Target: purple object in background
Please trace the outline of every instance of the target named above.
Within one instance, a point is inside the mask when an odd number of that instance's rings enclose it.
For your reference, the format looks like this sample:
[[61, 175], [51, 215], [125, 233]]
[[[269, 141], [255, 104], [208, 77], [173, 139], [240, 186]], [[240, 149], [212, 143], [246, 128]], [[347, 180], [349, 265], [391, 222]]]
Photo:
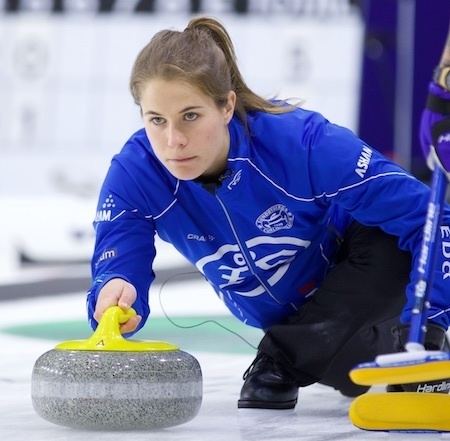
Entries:
[[[363, 0], [361, 4], [366, 28], [364, 50], [362, 62], [358, 135], [367, 142], [387, 156], [397, 160], [396, 150], [400, 148], [411, 155], [407, 168], [420, 179], [429, 179], [430, 172], [423, 157], [418, 134], [421, 115], [426, 98], [427, 85], [430, 80], [433, 69], [438, 63], [447, 31], [450, 13], [448, 0], [371, 0]], [[411, 31], [411, 42], [403, 31], [405, 27]], [[411, 66], [406, 66], [404, 62], [409, 53]], [[408, 99], [408, 103], [402, 103], [399, 94]], [[398, 90], [403, 87], [403, 91]]]
[[[444, 104], [449, 103], [446, 107], [450, 110], [450, 92], [444, 89], [431, 81], [428, 88], [429, 95], [427, 105], [422, 114], [420, 129], [420, 140], [423, 154], [430, 168], [434, 168], [435, 160], [432, 155], [431, 146], [434, 146], [437, 158], [441, 166], [448, 175], [450, 174], [450, 113], [443, 109]], [[433, 103], [437, 101], [441, 103], [442, 109], [437, 108]]]

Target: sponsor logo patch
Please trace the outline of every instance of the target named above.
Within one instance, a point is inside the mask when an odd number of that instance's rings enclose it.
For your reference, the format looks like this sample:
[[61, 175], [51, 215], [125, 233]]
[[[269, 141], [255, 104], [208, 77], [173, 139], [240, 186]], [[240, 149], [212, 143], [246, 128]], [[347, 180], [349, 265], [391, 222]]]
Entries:
[[227, 186], [228, 189], [231, 190], [232, 190], [232, 188], [238, 184], [241, 178], [242, 172], [242, 170], [238, 170], [234, 175], [231, 181]]
[[206, 234], [202, 235], [200, 234], [190, 233], [186, 236], [188, 240], [194, 240], [202, 242], [207, 242], [215, 240], [215, 238], [214, 236], [210, 234]]
[[358, 159], [356, 169], [355, 167], [355, 172], [359, 177], [364, 178], [365, 175], [369, 166], [370, 161], [372, 157], [373, 152], [372, 151], [369, 147], [365, 146], [363, 146], [361, 153]]
[[419, 384], [416, 391], [419, 393], [431, 393], [444, 392], [448, 392], [450, 389], [450, 383], [444, 380], [440, 383], [436, 384]]
[[117, 255], [117, 250], [115, 249], [107, 249], [103, 251], [103, 252], [96, 262], [96, 266], [100, 265], [102, 262], [115, 258]]
[[450, 226], [441, 226], [442, 248], [442, 253], [444, 260], [442, 266], [443, 279], [450, 279]]
[[281, 204], [276, 204], [268, 209], [260, 215], [257, 219], [255, 223], [258, 228], [265, 233], [268, 234], [284, 229], [288, 229], [292, 228], [294, 216], [288, 209], [287, 207]]
[[115, 203], [112, 195], [111, 194], [106, 197], [106, 198], [100, 209], [96, 212], [95, 222], [110, 221], [111, 219], [111, 208], [115, 208]]

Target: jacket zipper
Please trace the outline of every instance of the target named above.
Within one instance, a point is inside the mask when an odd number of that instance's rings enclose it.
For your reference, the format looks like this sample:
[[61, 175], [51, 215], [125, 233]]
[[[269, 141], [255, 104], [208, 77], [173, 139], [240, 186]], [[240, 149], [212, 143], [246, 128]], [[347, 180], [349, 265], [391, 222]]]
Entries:
[[249, 258], [249, 254], [247, 249], [240, 240], [236, 230], [234, 226], [230, 216], [224, 204], [216, 193], [215, 196], [222, 208], [224, 212], [240, 250], [249, 269], [259, 282], [266, 291], [269, 296], [275, 301], [279, 304], [282, 305], [282, 304], [271, 292], [269, 288], [263, 280], [259, 277], [254, 268], [251, 257]]

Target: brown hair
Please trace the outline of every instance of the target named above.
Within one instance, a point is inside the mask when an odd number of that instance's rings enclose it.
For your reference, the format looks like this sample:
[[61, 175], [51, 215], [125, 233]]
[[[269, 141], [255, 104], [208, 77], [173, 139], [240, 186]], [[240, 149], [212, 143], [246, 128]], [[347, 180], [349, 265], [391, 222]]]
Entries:
[[191, 20], [183, 32], [168, 30], [163, 30], [154, 35], [150, 42], [141, 50], [133, 66], [130, 81], [130, 90], [135, 102], [139, 105], [143, 86], [149, 80], [157, 77], [169, 80], [177, 79], [186, 81], [195, 86], [205, 94], [213, 99], [219, 107], [225, 105], [229, 91], [233, 90], [237, 96], [235, 112], [245, 124], [247, 111], [258, 110], [273, 113], [283, 113], [293, 109], [288, 105], [277, 105], [259, 96], [250, 89], [244, 81], [237, 65], [233, 44], [225, 28], [215, 19], [204, 17], [199, 17]]

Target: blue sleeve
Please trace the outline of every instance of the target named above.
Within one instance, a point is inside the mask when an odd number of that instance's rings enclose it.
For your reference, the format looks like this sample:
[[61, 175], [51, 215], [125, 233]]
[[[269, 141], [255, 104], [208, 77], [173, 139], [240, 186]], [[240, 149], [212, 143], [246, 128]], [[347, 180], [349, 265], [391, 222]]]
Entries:
[[[328, 204], [337, 204], [350, 213], [355, 220], [367, 226], [378, 226], [387, 233], [398, 237], [399, 248], [412, 253], [413, 261], [410, 282], [407, 287], [407, 302], [401, 316], [402, 322], [409, 322], [414, 299], [414, 288], [417, 278], [414, 270], [420, 254], [423, 226], [425, 221], [430, 192], [428, 187], [413, 177], [397, 165], [363, 142], [350, 131], [325, 121], [309, 137], [309, 151], [310, 177], [316, 196]], [[444, 214], [443, 223], [438, 239], [439, 250], [430, 299], [429, 319], [447, 329], [449, 325], [450, 294], [450, 210], [447, 204]]]
[[112, 163], [101, 189], [94, 226], [96, 235], [95, 247], [91, 263], [91, 267], [93, 283], [88, 292], [87, 301], [88, 319], [93, 329], [97, 328], [97, 323], [93, 316], [99, 292], [108, 281], [114, 278], [121, 278], [132, 284], [137, 289], [137, 300], [132, 306], [143, 319], [140, 324], [138, 329], [142, 328], [150, 313], [148, 299], [149, 288], [155, 277], [151, 267], [155, 256], [154, 238], [155, 230], [152, 219], [146, 212], [144, 201], [139, 199], [140, 192], [133, 178], [117, 159], [113, 159]]

